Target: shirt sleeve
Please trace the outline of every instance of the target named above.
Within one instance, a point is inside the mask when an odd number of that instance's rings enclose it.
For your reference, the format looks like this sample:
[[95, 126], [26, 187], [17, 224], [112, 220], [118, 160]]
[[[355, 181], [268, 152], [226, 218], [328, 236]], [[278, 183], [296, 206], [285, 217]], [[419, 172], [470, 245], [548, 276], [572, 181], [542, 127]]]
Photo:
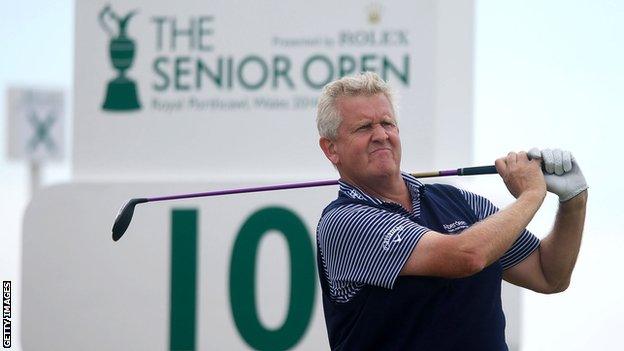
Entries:
[[334, 209], [321, 218], [317, 230], [317, 240], [328, 283], [335, 286], [346, 282], [360, 284], [367, 284], [392, 289], [399, 273], [418, 241], [429, 229], [421, 226], [401, 215], [374, 207], [356, 204], [350, 204]]
[[[500, 259], [503, 269], [511, 268], [525, 259], [539, 247], [540, 241], [536, 236], [527, 230], [525, 228], [523, 231], [511, 247]], [[460, 189], [461, 192], [475, 213], [478, 219], [482, 220], [499, 211], [499, 209], [487, 199], [479, 195]]]

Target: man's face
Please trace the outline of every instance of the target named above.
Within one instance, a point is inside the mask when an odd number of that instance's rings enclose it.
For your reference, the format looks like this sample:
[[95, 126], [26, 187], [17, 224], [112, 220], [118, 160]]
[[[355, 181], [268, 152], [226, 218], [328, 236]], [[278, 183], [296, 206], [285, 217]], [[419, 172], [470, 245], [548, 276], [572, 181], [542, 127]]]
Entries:
[[330, 160], [337, 168], [344, 179], [354, 181], [393, 176], [400, 174], [401, 147], [400, 143], [399, 132], [391, 105], [384, 93], [370, 96], [362, 96], [342, 97], [338, 99], [336, 104], [338, 111], [343, 118], [338, 130], [338, 135], [335, 141], [321, 140], [321, 146]]

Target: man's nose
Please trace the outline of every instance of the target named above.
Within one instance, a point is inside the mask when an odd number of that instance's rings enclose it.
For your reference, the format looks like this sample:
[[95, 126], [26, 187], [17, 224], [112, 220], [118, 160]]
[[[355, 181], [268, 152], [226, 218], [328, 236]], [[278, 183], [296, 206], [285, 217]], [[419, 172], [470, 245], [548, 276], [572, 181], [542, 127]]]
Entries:
[[389, 138], [386, 129], [380, 124], [376, 124], [374, 125], [373, 126], [373, 132], [372, 130], [373, 135], [372, 136], [373, 140], [382, 140], [380, 141], [386, 140]]

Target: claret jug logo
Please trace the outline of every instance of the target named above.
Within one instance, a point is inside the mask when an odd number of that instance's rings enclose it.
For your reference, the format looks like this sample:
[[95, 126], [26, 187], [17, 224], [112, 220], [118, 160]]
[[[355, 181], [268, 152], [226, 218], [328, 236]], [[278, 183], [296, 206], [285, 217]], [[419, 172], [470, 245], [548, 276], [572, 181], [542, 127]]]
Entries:
[[137, 91], [137, 84], [127, 76], [127, 71], [132, 65], [135, 54], [136, 46], [134, 40], [130, 39], [127, 34], [127, 29], [130, 19], [137, 13], [133, 10], [124, 16], [119, 16], [107, 4], [99, 14], [99, 21], [102, 28], [110, 35], [109, 50], [110, 59], [113, 67], [117, 72], [117, 76], [108, 82], [106, 93], [102, 108], [108, 111], [128, 111], [137, 110], [141, 108]]

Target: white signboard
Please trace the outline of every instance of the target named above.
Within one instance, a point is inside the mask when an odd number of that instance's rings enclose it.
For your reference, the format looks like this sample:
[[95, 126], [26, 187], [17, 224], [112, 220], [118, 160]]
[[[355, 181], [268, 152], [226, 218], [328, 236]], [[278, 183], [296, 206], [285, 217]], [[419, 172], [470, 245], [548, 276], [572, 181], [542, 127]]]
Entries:
[[404, 167], [411, 169], [454, 166], [471, 160], [473, 1], [457, 2], [430, 0], [400, 0], [387, 2], [335, 1], [213, 1], [209, 3], [186, 0], [177, 1], [174, 7], [169, 1], [76, 1], [75, 109], [73, 169], [77, 178], [136, 178], [140, 176], [224, 179], [239, 175], [258, 178], [274, 174], [299, 178], [332, 175], [332, 168], [318, 149], [315, 116], [316, 100], [323, 85], [338, 77], [366, 70], [377, 72], [394, 86], [400, 95], [400, 124], [404, 145]]
[[323, 207], [336, 195], [337, 187], [328, 187], [144, 204], [136, 206], [133, 220], [125, 235], [117, 243], [111, 239], [111, 228], [118, 209], [128, 198], [234, 187], [242, 184], [120, 184], [100, 183], [63, 185], [44, 189], [36, 194], [25, 214], [23, 253], [22, 343], [25, 350], [226, 350], [269, 349], [327, 350], [328, 344], [315, 265], [314, 230]]
[[64, 125], [65, 113], [63, 91], [59, 90], [24, 88], [11, 87], [7, 90], [8, 144], [8, 157], [12, 159], [37, 161], [48, 160], [61, 160], [65, 153]]

